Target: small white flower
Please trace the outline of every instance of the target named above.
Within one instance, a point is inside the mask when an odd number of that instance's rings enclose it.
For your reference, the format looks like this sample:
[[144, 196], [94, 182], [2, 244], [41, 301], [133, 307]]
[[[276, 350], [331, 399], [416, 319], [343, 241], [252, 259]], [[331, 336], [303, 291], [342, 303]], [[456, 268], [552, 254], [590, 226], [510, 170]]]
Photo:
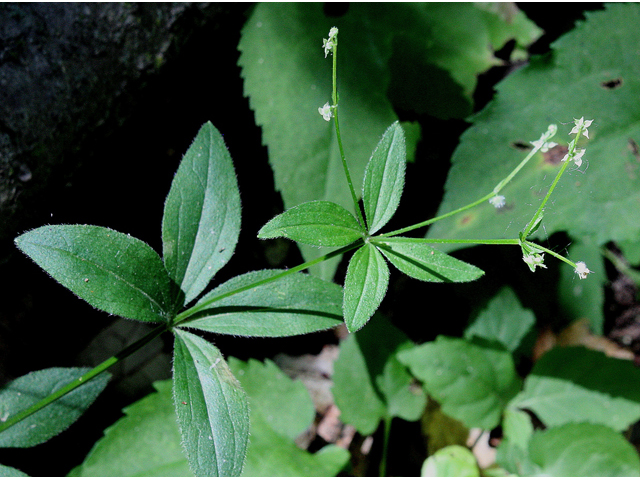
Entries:
[[505, 197], [501, 195], [497, 195], [493, 197], [488, 201], [496, 208], [499, 209], [505, 206]]
[[543, 261], [544, 254], [533, 253], [528, 255], [523, 256], [523, 259], [527, 264], [532, 272], [535, 272], [535, 267], [548, 268], [544, 265]]
[[576, 263], [575, 271], [578, 275], [580, 279], [585, 279], [589, 273], [594, 273], [588, 269], [585, 262], [580, 262]]
[[530, 142], [535, 148], [539, 148], [542, 153], [546, 152], [557, 145], [557, 143], [553, 142], [546, 142], [542, 139], [539, 140]]
[[329, 35], [329, 39], [323, 39], [323, 46], [325, 53], [325, 58], [327, 57], [328, 53], [332, 51], [335, 46], [337, 45], [337, 41], [336, 37], [338, 33], [338, 29], [336, 27], [332, 27], [330, 30]]
[[584, 128], [582, 132], [586, 138], [589, 138], [588, 133], [588, 127], [592, 124], [593, 120], [584, 120], [584, 116], [579, 119], [574, 119], [575, 126], [573, 128], [570, 133], [571, 134], [577, 134], [581, 127], [585, 127]]
[[[582, 158], [586, 150], [587, 149], [580, 149], [576, 148], [574, 152], [570, 159], [574, 161], [576, 165], [576, 166], [580, 167], [582, 163]], [[563, 157], [562, 162], [567, 161], [569, 158], [569, 154], [568, 154]]]
[[333, 116], [333, 106], [331, 106], [328, 101], [323, 107], [318, 108], [319, 113], [323, 116], [324, 120], [329, 121]]

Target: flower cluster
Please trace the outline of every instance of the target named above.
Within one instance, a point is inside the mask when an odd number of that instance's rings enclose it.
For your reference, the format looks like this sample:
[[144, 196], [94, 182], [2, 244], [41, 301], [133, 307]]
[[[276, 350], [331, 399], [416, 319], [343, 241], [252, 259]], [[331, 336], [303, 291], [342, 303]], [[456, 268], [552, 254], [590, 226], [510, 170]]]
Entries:
[[504, 196], [502, 195], [496, 195], [490, 199], [489, 200], [490, 203], [497, 209], [499, 209], [505, 206], [506, 201]]
[[337, 40], [338, 28], [332, 26], [329, 33], [329, 39], [323, 39], [323, 46], [325, 54], [325, 59], [331, 51], [337, 46]]
[[[569, 151], [562, 160], [562, 162], [566, 161], [573, 160], [579, 168], [582, 164], [582, 158], [586, 150], [583, 148], [575, 148], [579, 137], [576, 137], [569, 145]], [[588, 131], [588, 127], [592, 124], [593, 120], [584, 120], [584, 116], [579, 119], [574, 119], [574, 126], [570, 133], [571, 134], [577, 134], [581, 132], [586, 138], [589, 138]]]

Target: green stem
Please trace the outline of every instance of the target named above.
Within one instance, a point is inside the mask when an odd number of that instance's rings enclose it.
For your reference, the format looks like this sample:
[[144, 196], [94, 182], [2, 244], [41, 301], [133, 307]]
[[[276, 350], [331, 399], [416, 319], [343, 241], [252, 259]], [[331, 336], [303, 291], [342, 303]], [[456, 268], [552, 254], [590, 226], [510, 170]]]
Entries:
[[168, 325], [162, 324], [139, 340], [127, 347], [117, 354], [105, 361], [77, 379], [73, 381], [31, 406], [11, 417], [0, 425], [0, 433], [30, 416], [84, 384], [93, 379], [121, 360], [132, 354], [168, 329]]
[[383, 449], [382, 456], [379, 467], [379, 477], [385, 477], [386, 475], [387, 465], [388, 449], [390, 434], [392, 419], [390, 416], [384, 416], [383, 419], [384, 430], [383, 443]]
[[[441, 239], [419, 238], [396, 237], [392, 239], [394, 243], [414, 243], [437, 244], [464, 244], [487, 245], [519, 245], [519, 239]], [[373, 244], [385, 244], [385, 237], [381, 236], [371, 237], [370, 242]]]

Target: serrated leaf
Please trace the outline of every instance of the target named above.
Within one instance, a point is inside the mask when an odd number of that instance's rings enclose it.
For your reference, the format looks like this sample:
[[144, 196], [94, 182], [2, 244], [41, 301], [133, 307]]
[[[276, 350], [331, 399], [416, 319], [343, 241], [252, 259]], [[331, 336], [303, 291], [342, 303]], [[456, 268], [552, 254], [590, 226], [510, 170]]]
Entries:
[[555, 348], [546, 353], [535, 365], [530, 375], [526, 378], [523, 391], [509, 403], [513, 407], [530, 409], [548, 426], [556, 426], [571, 422], [580, 422], [585, 421], [606, 425], [617, 430], [623, 430], [640, 418], [640, 371], [629, 361], [607, 357], [604, 353], [590, 350], [583, 347]]
[[363, 202], [369, 233], [373, 234], [379, 230], [391, 219], [398, 207], [403, 190], [406, 165], [406, 150], [404, 133], [398, 122], [394, 122], [385, 132], [375, 149], [366, 167], [363, 182]]
[[484, 274], [482, 270], [472, 265], [457, 259], [434, 248], [422, 239], [397, 237], [379, 239], [372, 239], [372, 241], [392, 264], [404, 273], [419, 280], [433, 282], [464, 282], [476, 280]]
[[197, 476], [236, 476], [241, 473], [246, 453], [249, 431], [249, 410], [247, 397], [217, 348], [208, 342], [197, 336], [179, 329], [174, 329], [175, 338], [174, 357], [174, 403], [184, 447], [191, 471]]
[[166, 200], [162, 225], [163, 252], [165, 265], [171, 277], [181, 288], [185, 295], [184, 304], [189, 302], [205, 289], [211, 279], [231, 258], [237, 242], [241, 221], [239, 192], [232, 160], [220, 132], [208, 121], [202, 127], [181, 162]]
[[60, 283], [91, 305], [108, 313], [142, 321], [166, 322], [172, 308], [170, 289], [170, 280], [159, 256], [150, 246], [138, 239], [107, 228], [88, 225], [51, 225], [32, 230], [16, 238], [15, 242], [18, 248]]
[[450, 445], [438, 451], [433, 455], [427, 458], [422, 467], [421, 472], [421, 477], [480, 477], [480, 472], [475, 457], [469, 449], [458, 445]]
[[373, 245], [366, 243], [352, 255], [348, 266], [344, 286], [343, 314], [346, 325], [350, 332], [356, 331], [363, 327], [373, 315], [382, 301], [386, 293], [389, 280], [389, 270], [383, 257]]
[[[536, 139], [550, 123], [571, 122], [575, 118], [596, 119], [589, 131], [590, 140], [584, 139], [587, 162], [579, 169], [571, 166], [554, 192], [541, 229], [535, 234], [539, 238], [564, 230], [578, 239], [590, 235], [598, 246], [612, 240], [630, 240], [640, 238], [640, 216], [636, 214], [640, 197], [640, 164], [633, 154], [633, 145], [640, 143], [640, 127], [636, 110], [628, 108], [640, 94], [640, 63], [627, 54], [640, 42], [640, 33], [635, 26], [640, 20], [640, 4], [607, 4], [604, 11], [586, 13], [587, 19], [553, 44], [552, 54], [534, 60], [498, 84], [495, 100], [473, 119], [474, 125], [466, 131], [452, 158], [452, 166], [445, 187], [446, 193], [438, 213], [445, 213], [484, 196], [519, 163], [525, 154], [517, 147]], [[464, 213], [435, 223], [427, 234], [431, 238], [517, 238], [517, 232], [528, 222], [540, 203], [566, 152], [571, 126], [561, 126], [554, 140], [560, 144], [546, 153], [538, 152], [526, 166], [501, 193], [506, 196], [506, 207], [498, 210], [487, 202]]]
[[[197, 318], [183, 324], [189, 327], [224, 334], [265, 337], [276, 337], [298, 335], [326, 329], [339, 325], [342, 321], [342, 288], [337, 285], [306, 274], [295, 273], [224, 298], [214, 302], [196, 316]], [[216, 288], [200, 299], [199, 304], [267, 279], [285, 271], [283, 270], [263, 270], [244, 274], [233, 278]]]
[[[0, 447], [31, 447], [45, 442], [65, 430], [78, 419], [104, 389], [110, 377], [109, 373], [103, 373], [18, 423], [0, 433]], [[69, 383], [76, 380], [89, 371], [89, 368], [50, 368], [29, 373], [12, 381], [0, 389], [0, 421], [4, 422], [12, 416], [37, 403]]]
[[269, 238], [284, 237], [304, 244], [328, 247], [337, 247], [347, 245], [361, 238], [363, 234], [363, 229], [353, 215], [341, 206], [329, 201], [314, 201], [301, 204], [291, 208], [269, 221], [258, 233], [258, 238], [265, 239]]
[[[399, 330], [377, 313], [365, 328], [347, 337], [340, 345], [340, 354], [334, 365], [333, 386], [332, 390], [336, 404], [340, 410], [342, 422], [353, 425], [363, 435], [370, 435], [375, 431], [382, 418], [399, 417], [408, 421], [416, 421], [424, 411], [426, 396], [418, 385], [413, 384], [413, 378], [396, 357], [398, 352], [411, 347], [413, 343]], [[355, 397], [360, 401], [354, 402]]]
[[464, 337], [468, 339], [475, 337], [483, 338], [487, 340], [494, 340], [500, 343], [509, 351], [513, 353], [518, 347], [525, 336], [535, 324], [535, 317], [532, 311], [523, 308], [514, 292], [509, 287], [504, 287], [497, 294], [464, 332]]
[[622, 435], [605, 426], [582, 423], [578, 424], [568, 424], [563, 426], [535, 432], [530, 442], [529, 449], [529, 455], [531, 462], [531, 469], [522, 472], [522, 476], [581, 477], [589, 476], [604, 477], [635, 477], [640, 475], [640, 459], [636, 450]]
[[516, 373], [512, 357], [508, 352], [475, 344], [462, 339], [438, 336], [436, 340], [399, 353], [398, 357], [424, 385], [425, 390], [441, 404], [444, 413], [463, 422], [469, 428], [491, 429], [500, 423], [502, 411], [507, 403], [518, 392], [521, 382]]
[[182, 445], [172, 398], [172, 380], [154, 382], [155, 392], [128, 406], [123, 409], [124, 416], [105, 430], [104, 435], [93, 447], [81, 465], [72, 470], [70, 476], [113, 477], [125, 477], [192, 476]]

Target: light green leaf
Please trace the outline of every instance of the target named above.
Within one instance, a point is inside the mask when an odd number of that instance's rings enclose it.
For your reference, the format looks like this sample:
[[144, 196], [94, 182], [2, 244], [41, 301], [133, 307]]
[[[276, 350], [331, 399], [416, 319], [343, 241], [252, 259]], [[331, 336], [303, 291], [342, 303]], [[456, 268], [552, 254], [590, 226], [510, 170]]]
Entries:
[[[195, 320], [185, 322], [185, 326], [224, 334], [265, 337], [276, 337], [298, 335], [326, 329], [339, 325], [342, 321], [342, 287], [307, 274], [295, 273], [223, 298], [214, 302], [197, 315]], [[233, 278], [210, 292], [199, 301], [200, 304], [272, 277], [285, 271], [283, 270], [263, 270], [244, 274]]]
[[[78, 419], [104, 389], [110, 377], [109, 373], [103, 373], [72, 391], [59, 399], [0, 433], [0, 447], [31, 447], [45, 442], [65, 430]], [[31, 372], [12, 381], [0, 389], [0, 421], [4, 422], [14, 415], [37, 403], [69, 383], [76, 380], [89, 371], [89, 368], [50, 368]]]
[[604, 11], [585, 13], [587, 19], [553, 44], [552, 54], [534, 60], [498, 84], [496, 99], [472, 119], [475, 125], [466, 131], [452, 158], [452, 166], [445, 187], [446, 193], [438, 213], [446, 213], [480, 198], [490, 192], [525, 156], [520, 146], [537, 139], [550, 123], [560, 124], [560, 132], [553, 139], [560, 144], [546, 153], [538, 152], [527, 166], [500, 193], [506, 197], [506, 206], [498, 210], [487, 202], [464, 213], [435, 223], [428, 232], [429, 238], [517, 238], [517, 233], [528, 222], [540, 203], [565, 154], [572, 125], [561, 125], [579, 118], [595, 119], [589, 130], [589, 140], [583, 138], [586, 162], [580, 168], [570, 167], [554, 192], [541, 227], [536, 234], [539, 239], [558, 231], [565, 231], [575, 238], [591, 236], [597, 246], [609, 241], [634, 240], [640, 237], [640, 216], [636, 214], [640, 195], [640, 165], [632, 151], [640, 142], [639, 108], [636, 100], [640, 94], [640, 63], [631, 53], [640, 41], [640, 32], [636, 27], [640, 19], [640, 4], [626, 4], [607, 4]]
[[353, 332], [363, 327], [375, 312], [385, 296], [389, 280], [389, 270], [384, 259], [377, 249], [369, 243], [367, 243], [355, 252], [350, 261], [347, 270], [344, 286], [344, 300], [343, 305], [344, 319], [349, 331]]
[[503, 434], [503, 438], [497, 448], [496, 455], [496, 460], [497, 464], [504, 468], [509, 472], [513, 474], [520, 474], [529, 467], [524, 465], [531, 462], [528, 457], [529, 442], [533, 434], [534, 430], [529, 414], [525, 412], [515, 409], [507, 408], [504, 412], [502, 426]]
[[531, 330], [535, 323], [535, 317], [532, 311], [523, 308], [514, 292], [509, 287], [504, 287], [489, 303], [468, 328], [464, 331], [464, 338], [471, 339], [477, 337], [500, 342], [508, 351], [513, 352], [517, 349], [525, 335]]
[[0, 477], [27, 477], [29, 476], [25, 473], [15, 468], [3, 465], [0, 465]]
[[70, 476], [113, 477], [127, 477], [192, 476], [181, 442], [180, 432], [176, 420], [176, 414], [172, 399], [172, 380], [153, 383], [157, 391], [123, 409], [125, 415], [105, 430], [104, 436], [95, 444], [81, 465], [72, 470]]
[[174, 359], [174, 402], [182, 438], [182, 442], [192, 471], [196, 476], [236, 476], [241, 473], [246, 453], [249, 431], [249, 409], [246, 395], [217, 348], [200, 337], [178, 329], [174, 329], [175, 336]]
[[603, 353], [580, 347], [566, 347], [552, 349], [538, 361], [525, 381], [523, 391], [510, 402], [511, 407], [531, 410], [548, 426], [556, 426], [568, 423], [585, 421], [606, 425], [617, 430], [622, 430], [640, 419], [640, 373], [632, 362], [608, 357]]
[[107, 228], [87, 225], [51, 225], [32, 230], [16, 238], [15, 242], [19, 249], [28, 256], [56, 280], [93, 306], [108, 313], [138, 320], [165, 322], [173, 307], [170, 292], [170, 280], [158, 254], [147, 244], [133, 237]]
[[480, 472], [476, 460], [472, 452], [467, 448], [457, 445], [450, 445], [439, 450], [433, 455], [427, 458], [422, 467], [421, 474], [422, 477], [480, 477]]
[[375, 149], [366, 167], [364, 176], [362, 197], [369, 233], [373, 234], [379, 230], [391, 219], [398, 207], [403, 189], [406, 164], [406, 150], [404, 133], [398, 122], [394, 122], [385, 132]]
[[605, 426], [581, 423], [579, 424], [568, 424], [563, 426], [535, 432], [530, 442], [529, 455], [532, 463], [531, 470], [524, 470], [522, 476], [581, 477], [589, 476], [604, 477], [637, 477], [640, 473], [640, 459], [636, 450], [622, 435]]
[[232, 255], [239, 235], [241, 218], [239, 191], [231, 157], [220, 132], [208, 121], [202, 127], [183, 159], [175, 176], [165, 204], [162, 228], [164, 262], [171, 277], [181, 288], [185, 295], [184, 304], [189, 302], [205, 289], [211, 279], [228, 261]]
[[409, 367], [415, 376], [424, 383], [425, 390], [440, 403], [444, 413], [463, 422], [469, 428], [491, 429], [499, 424], [504, 407], [518, 392], [521, 382], [515, 371], [515, 367], [511, 355], [505, 351], [478, 345], [462, 339], [438, 336], [436, 340], [399, 353], [397, 358]]
[[461, 261], [434, 248], [423, 239], [418, 239], [399, 237], [372, 239], [372, 243], [374, 243], [391, 263], [404, 273], [419, 280], [433, 282], [464, 282], [476, 280], [484, 274], [482, 270], [465, 262]]
[[284, 237], [301, 243], [318, 246], [333, 247], [345, 246], [361, 238], [363, 234], [363, 229], [353, 215], [341, 206], [329, 201], [311, 201], [293, 207], [269, 221], [258, 233], [258, 238], [265, 239], [269, 238]]
[[[365, 328], [347, 337], [340, 345], [340, 354], [334, 365], [333, 386], [332, 390], [336, 404], [340, 410], [342, 422], [353, 425], [362, 435], [369, 435], [373, 433], [383, 417], [399, 417], [408, 421], [416, 421], [425, 409], [426, 397], [420, 386], [414, 384], [412, 377], [396, 356], [398, 352], [411, 347], [413, 343], [401, 332], [379, 314], [376, 314]], [[359, 399], [356, 403], [353, 398]]]

